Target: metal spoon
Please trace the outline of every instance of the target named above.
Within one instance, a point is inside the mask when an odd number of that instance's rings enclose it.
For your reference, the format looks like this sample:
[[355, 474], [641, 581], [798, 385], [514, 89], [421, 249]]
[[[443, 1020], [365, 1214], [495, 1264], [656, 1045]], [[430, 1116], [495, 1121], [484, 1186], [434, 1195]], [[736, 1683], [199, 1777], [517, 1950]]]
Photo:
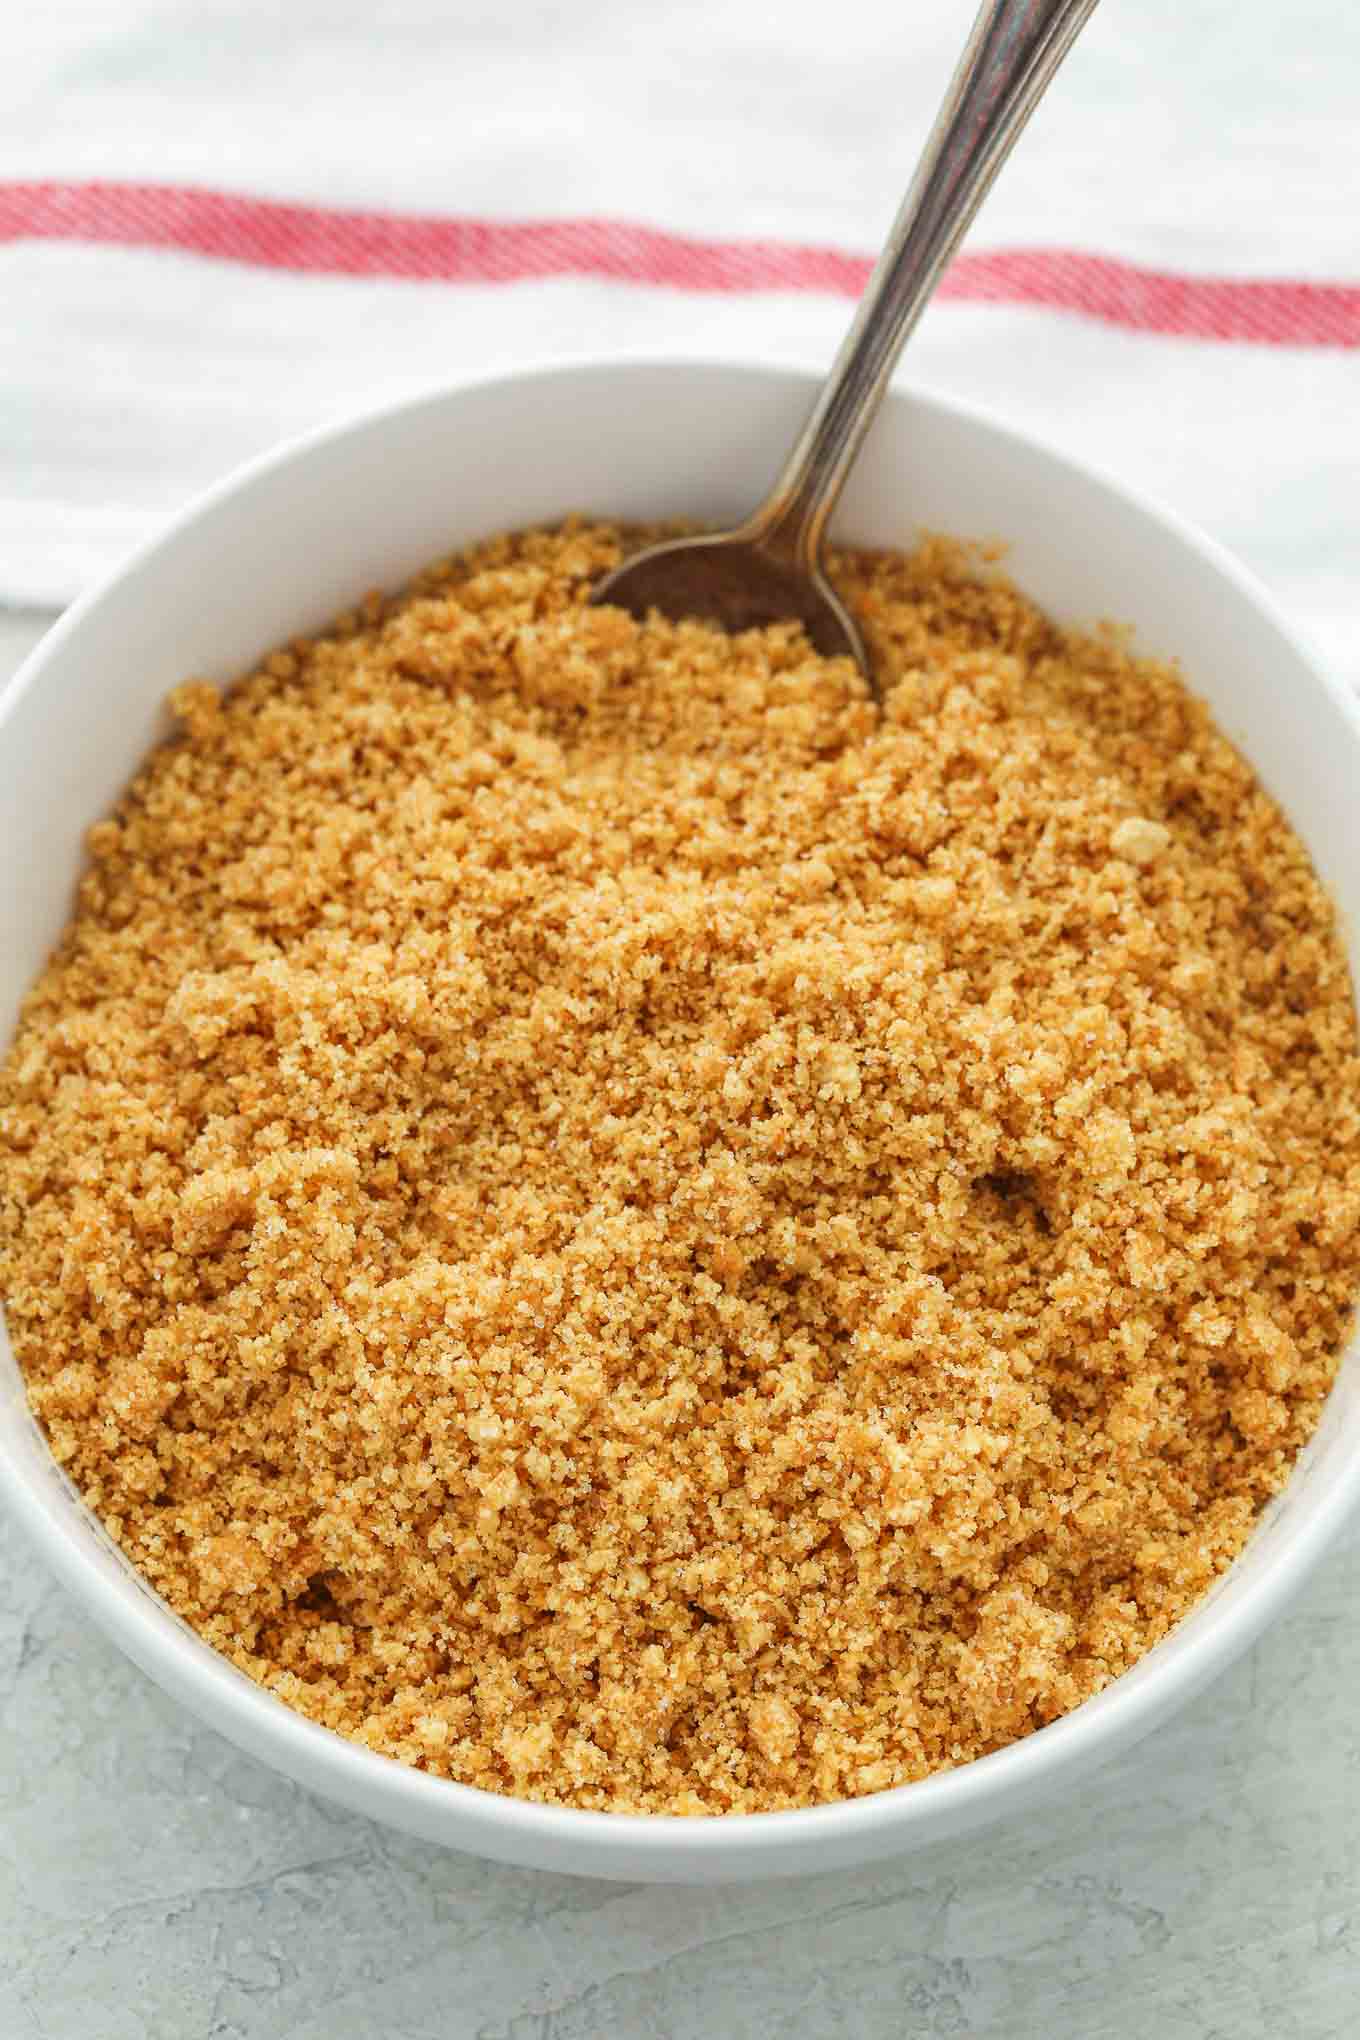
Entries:
[[821, 564], [825, 529], [901, 353], [945, 266], [1096, 0], [984, 0], [921, 160], [822, 392], [768, 496], [749, 518], [732, 530], [664, 542], [636, 554], [603, 580], [591, 598], [645, 616], [654, 609], [671, 618], [704, 617], [736, 630], [796, 617], [819, 653], [854, 658], [875, 695], [876, 682], [859, 630], [831, 586]]

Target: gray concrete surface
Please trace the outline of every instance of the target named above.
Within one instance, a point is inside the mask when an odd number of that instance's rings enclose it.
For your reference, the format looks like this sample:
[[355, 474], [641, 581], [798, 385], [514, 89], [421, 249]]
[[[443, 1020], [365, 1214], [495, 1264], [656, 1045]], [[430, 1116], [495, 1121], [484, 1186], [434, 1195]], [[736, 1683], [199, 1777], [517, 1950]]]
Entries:
[[[716, 1891], [654, 1890], [508, 1870], [419, 1844], [321, 1803], [242, 1756], [161, 1695], [96, 1633], [6, 1522], [0, 1504], [0, 2040], [634, 2040], [935, 2040], [1342, 2040], [1360, 2028], [1360, 1526], [1339, 1547], [1284, 1622], [1208, 1695], [1066, 1805], [865, 1873]], [[43, 620], [0, 614], [0, 673], [11, 671]]]

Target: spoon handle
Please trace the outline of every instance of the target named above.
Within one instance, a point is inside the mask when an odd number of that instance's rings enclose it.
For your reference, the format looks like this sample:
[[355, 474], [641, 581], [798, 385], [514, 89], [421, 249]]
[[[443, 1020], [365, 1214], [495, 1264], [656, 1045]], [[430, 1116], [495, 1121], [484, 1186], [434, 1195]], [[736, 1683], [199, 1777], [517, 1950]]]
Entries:
[[916, 172], [820, 397], [771, 492], [745, 528], [749, 538], [809, 572], [818, 561], [823, 533], [900, 354], [951, 256], [1031, 114], [1097, 0], [984, 0]]

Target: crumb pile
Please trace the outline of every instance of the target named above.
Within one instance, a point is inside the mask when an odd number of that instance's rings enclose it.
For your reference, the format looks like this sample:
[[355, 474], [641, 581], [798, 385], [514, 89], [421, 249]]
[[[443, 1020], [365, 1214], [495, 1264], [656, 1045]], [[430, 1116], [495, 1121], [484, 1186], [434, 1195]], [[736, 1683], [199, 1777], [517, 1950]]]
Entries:
[[585, 607], [589, 583], [620, 556], [617, 531], [584, 525], [493, 541], [269, 660], [225, 696], [196, 683], [173, 698], [181, 726], [93, 837], [75, 920], [29, 1003], [0, 1082], [0, 1285], [33, 1403], [56, 1452], [136, 1566], [208, 1640], [307, 1715], [377, 1750], [477, 1786], [585, 1807], [682, 1812], [769, 1809], [871, 1792], [993, 1750], [1094, 1694], [1162, 1636], [1232, 1559], [1315, 1423], [1347, 1325], [1360, 1262], [1360, 1073], [1349, 981], [1330, 910], [1295, 835], [1176, 675], [1104, 638], [1068, 638], [956, 546], [834, 563], [887, 683], [881, 722], [846, 664], [818, 659], [792, 627], [741, 636]]

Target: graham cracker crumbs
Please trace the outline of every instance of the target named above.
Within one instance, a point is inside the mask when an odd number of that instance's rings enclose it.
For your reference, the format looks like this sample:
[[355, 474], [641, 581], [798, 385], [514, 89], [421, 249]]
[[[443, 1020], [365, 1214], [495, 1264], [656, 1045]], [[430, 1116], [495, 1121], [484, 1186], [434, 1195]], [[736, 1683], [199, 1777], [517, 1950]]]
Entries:
[[1348, 1324], [1360, 1266], [1360, 1071], [1349, 981], [1331, 912], [1297, 837], [1171, 669], [1135, 659], [1114, 637], [1067, 638], [956, 545], [834, 562], [887, 686], [881, 723], [846, 664], [819, 660], [791, 626], [738, 637], [583, 606], [621, 542], [606, 526], [495, 539], [267, 660], [224, 697], [201, 683], [175, 693], [179, 729], [92, 838], [76, 919], [29, 1001], [0, 1082], [0, 1286], [33, 1403], [54, 1449], [132, 1561], [204, 1638], [307, 1715], [376, 1750], [469, 1784], [582, 1807], [700, 1813], [796, 1806], [894, 1786], [1001, 1746], [1095, 1694], [1167, 1631], [1230, 1562], [1315, 1424]]

